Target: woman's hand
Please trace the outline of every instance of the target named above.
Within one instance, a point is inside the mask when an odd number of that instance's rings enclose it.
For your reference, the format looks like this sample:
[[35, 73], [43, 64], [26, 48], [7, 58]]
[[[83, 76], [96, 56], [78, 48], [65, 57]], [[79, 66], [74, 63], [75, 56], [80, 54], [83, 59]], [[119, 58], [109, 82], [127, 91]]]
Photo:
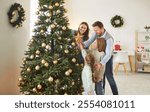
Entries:
[[80, 50], [84, 49], [82, 43], [78, 43], [78, 45], [80, 49]]
[[78, 43], [82, 43], [82, 39], [83, 35], [80, 35], [78, 32], [77, 35], [75, 37], [76, 42]]

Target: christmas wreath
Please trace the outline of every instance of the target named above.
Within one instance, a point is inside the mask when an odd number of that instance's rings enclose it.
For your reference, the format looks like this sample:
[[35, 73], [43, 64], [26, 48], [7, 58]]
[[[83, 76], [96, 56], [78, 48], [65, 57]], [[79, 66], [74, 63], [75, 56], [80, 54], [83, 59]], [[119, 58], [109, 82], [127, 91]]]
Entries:
[[112, 17], [111, 21], [111, 25], [116, 28], [119, 27], [123, 26], [124, 22], [122, 17], [118, 15], [117, 15], [113, 17]]
[[19, 3], [15, 3], [10, 7], [10, 11], [9, 9], [8, 14], [9, 22], [12, 26], [17, 28], [22, 26], [22, 24], [25, 20], [25, 11], [22, 6], [23, 5], [17, 4]]

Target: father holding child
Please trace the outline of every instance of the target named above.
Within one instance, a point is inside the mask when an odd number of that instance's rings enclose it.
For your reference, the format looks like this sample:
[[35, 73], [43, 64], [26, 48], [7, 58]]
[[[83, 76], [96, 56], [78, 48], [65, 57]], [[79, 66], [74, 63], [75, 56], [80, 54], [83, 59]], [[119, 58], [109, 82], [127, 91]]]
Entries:
[[[105, 69], [103, 81], [104, 81], [103, 84], [99, 82], [96, 82], [95, 85], [96, 89], [95, 87], [96, 93], [97, 95], [104, 94], [103, 92], [102, 94], [103, 87], [105, 90], [105, 77], [106, 77], [110, 85], [113, 95], [118, 95], [118, 89], [116, 83], [114, 79], [113, 72], [113, 46], [114, 40], [113, 38], [105, 29], [102, 22], [98, 21], [97, 21], [91, 26], [93, 26], [94, 32], [92, 36], [86, 41], [83, 43], [85, 48], [89, 47], [96, 39], [97, 41], [97, 45], [100, 45], [99, 44], [99, 40], [100, 38], [104, 38], [106, 41], [106, 45], [105, 54], [103, 58], [99, 63], [95, 63], [95, 66], [97, 70], [100, 70], [104, 65], [105, 67]], [[98, 46], [97, 47], [99, 48]]]

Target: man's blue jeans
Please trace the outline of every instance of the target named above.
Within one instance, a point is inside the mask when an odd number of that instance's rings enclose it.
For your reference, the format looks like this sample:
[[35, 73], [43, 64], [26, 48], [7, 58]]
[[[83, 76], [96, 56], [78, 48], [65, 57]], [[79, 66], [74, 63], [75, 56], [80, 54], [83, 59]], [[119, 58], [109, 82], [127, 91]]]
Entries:
[[118, 95], [118, 89], [116, 83], [114, 79], [113, 72], [113, 55], [106, 64], [106, 66], [104, 76], [103, 83], [104, 81], [103, 87], [105, 91], [105, 77], [106, 77], [108, 81], [112, 91], [113, 95]]
[[104, 81], [100, 81], [96, 83], [95, 84], [95, 89], [96, 95], [104, 95], [103, 82]]

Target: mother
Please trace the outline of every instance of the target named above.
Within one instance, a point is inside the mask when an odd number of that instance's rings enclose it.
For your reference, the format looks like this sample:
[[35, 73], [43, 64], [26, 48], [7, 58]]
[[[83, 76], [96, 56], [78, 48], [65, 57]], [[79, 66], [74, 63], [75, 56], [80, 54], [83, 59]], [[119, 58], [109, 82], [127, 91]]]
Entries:
[[[73, 34], [77, 40], [78, 37], [80, 37], [81, 44], [82, 43], [83, 43], [89, 39], [89, 26], [87, 22], [81, 22], [79, 26], [77, 31], [73, 31]], [[81, 53], [80, 52], [78, 59], [79, 57], [79, 64], [83, 64], [84, 62], [84, 60]], [[88, 49], [88, 47], [84, 48], [87, 49]]]

